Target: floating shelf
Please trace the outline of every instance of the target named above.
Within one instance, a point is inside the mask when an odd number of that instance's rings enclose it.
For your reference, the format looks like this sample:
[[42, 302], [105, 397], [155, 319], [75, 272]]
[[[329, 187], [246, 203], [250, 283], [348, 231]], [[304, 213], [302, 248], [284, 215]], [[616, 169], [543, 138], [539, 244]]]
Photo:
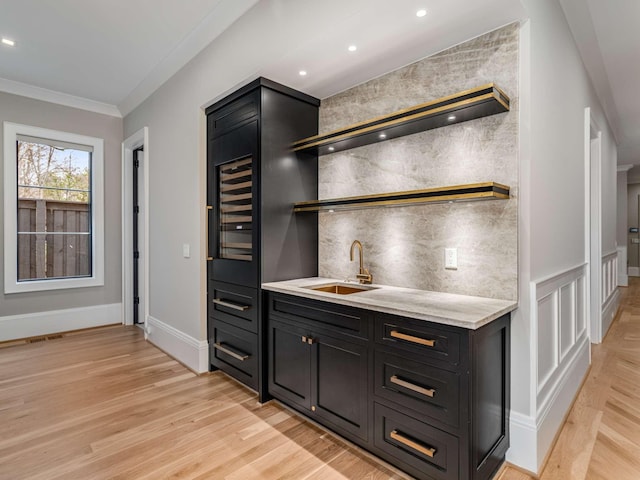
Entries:
[[296, 142], [292, 146], [294, 151], [312, 152], [320, 156], [399, 137], [487, 116], [510, 111], [510, 101], [507, 95], [491, 82], [479, 87], [391, 113], [391, 114], [375, 118], [325, 134], [307, 138]]
[[435, 203], [500, 199], [508, 199], [510, 187], [493, 182], [487, 182], [475, 184], [460, 185], [427, 189], [349, 197], [294, 203], [294, 212], [300, 212], [355, 209], [379, 206], [394, 206], [414, 204]]

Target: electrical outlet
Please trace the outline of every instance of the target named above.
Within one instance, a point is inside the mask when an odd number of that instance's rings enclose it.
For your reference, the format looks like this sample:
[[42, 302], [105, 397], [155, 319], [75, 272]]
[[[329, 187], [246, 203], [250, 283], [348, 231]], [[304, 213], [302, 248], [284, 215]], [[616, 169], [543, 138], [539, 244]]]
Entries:
[[457, 270], [457, 248], [445, 248], [445, 269]]

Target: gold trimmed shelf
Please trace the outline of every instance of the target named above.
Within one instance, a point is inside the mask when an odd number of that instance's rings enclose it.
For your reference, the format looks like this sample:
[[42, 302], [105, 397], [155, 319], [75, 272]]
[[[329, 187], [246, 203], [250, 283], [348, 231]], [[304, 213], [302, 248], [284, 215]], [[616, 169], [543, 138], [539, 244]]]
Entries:
[[510, 187], [493, 182], [480, 183], [398, 192], [339, 198], [294, 203], [294, 212], [315, 212], [319, 211], [356, 209], [380, 206], [395, 206], [417, 204], [501, 199], [509, 199]]
[[510, 107], [509, 97], [493, 83], [485, 85], [442, 98], [351, 125], [329, 133], [299, 140], [292, 145], [294, 151], [307, 152], [324, 155], [424, 131], [509, 111]]

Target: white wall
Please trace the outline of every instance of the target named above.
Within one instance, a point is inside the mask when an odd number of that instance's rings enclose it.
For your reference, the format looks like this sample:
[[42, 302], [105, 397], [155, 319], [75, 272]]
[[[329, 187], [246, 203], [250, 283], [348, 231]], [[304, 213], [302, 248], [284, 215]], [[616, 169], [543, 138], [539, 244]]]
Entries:
[[[121, 303], [121, 291], [120, 157], [123, 120], [119, 118], [95, 113], [6, 93], [0, 93], [0, 123], [4, 121], [97, 137], [104, 139], [105, 219], [105, 286], [42, 292], [32, 292], [5, 295], [2, 285], [4, 277], [0, 274], [0, 341], [12, 338], [20, 338], [94, 326], [106, 323], [117, 323], [121, 321], [118, 308], [112, 306]], [[3, 250], [3, 236], [0, 228], [0, 265], [4, 265]], [[66, 312], [59, 315], [52, 321], [40, 312]], [[4, 223], [3, 208], [0, 204], [0, 225]], [[0, 144], [4, 141], [0, 130]], [[0, 158], [0, 169], [4, 160]]]
[[507, 459], [526, 469], [537, 473], [588, 367], [589, 344], [585, 328], [587, 306], [585, 293], [587, 247], [585, 239], [585, 142], [584, 122], [585, 107], [590, 107], [593, 115], [603, 131], [602, 188], [602, 235], [603, 253], [615, 252], [615, 204], [616, 158], [613, 138], [597, 98], [590, 83], [558, 0], [522, 0], [530, 18], [521, 31], [521, 87], [520, 172], [521, 200], [519, 230], [520, 268], [520, 309], [515, 313], [512, 325], [512, 445]]

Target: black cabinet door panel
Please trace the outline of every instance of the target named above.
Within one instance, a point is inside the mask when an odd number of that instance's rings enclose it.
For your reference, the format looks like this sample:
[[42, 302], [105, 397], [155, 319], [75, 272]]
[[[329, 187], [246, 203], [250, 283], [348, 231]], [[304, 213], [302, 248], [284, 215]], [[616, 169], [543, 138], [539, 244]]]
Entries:
[[312, 336], [312, 364], [311, 368], [313, 381], [311, 394], [313, 401], [312, 410], [317, 417], [331, 423], [340, 429], [367, 440], [367, 347], [324, 335]]
[[309, 336], [306, 330], [276, 321], [270, 320], [269, 325], [269, 345], [268, 349], [269, 361], [269, 393], [288, 402], [292, 403], [308, 410], [311, 405], [311, 381], [310, 377], [311, 349], [308, 340]]

